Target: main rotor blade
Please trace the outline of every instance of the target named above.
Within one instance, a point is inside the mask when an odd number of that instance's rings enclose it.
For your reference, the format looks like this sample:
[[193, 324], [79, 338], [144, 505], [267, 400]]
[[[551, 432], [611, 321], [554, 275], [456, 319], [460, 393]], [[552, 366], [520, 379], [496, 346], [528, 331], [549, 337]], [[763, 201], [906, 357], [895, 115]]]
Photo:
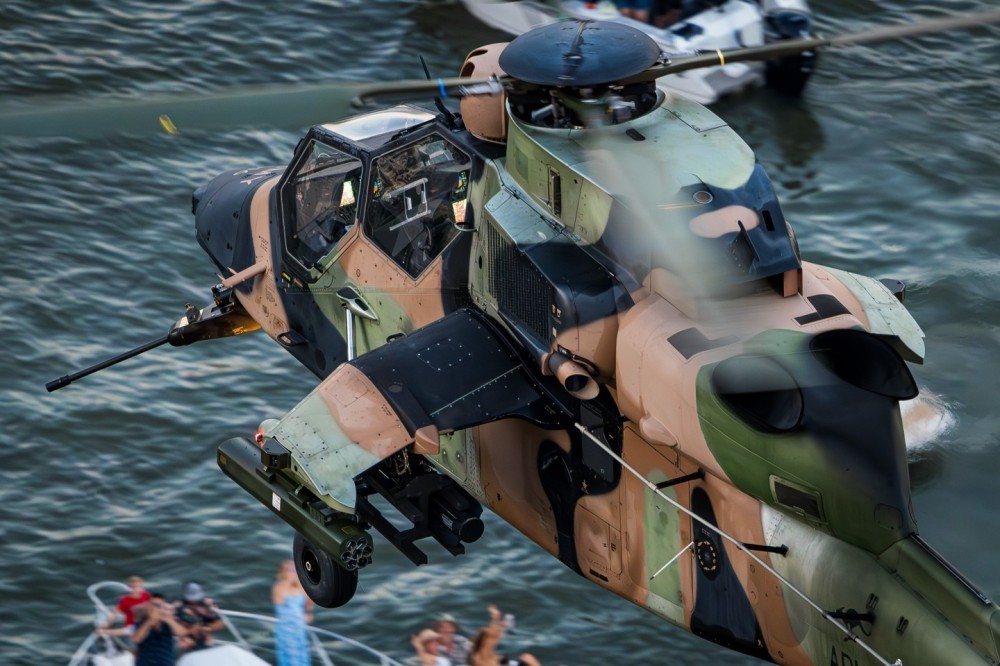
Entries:
[[[782, 41], [758, 47], [720, 51], [677, 57], [662, 65], [656, 65], [618, 83], [629, 84], [652, 80], [666, 75], [704, 67], [710, 67], [733, 62], [758, 61], [784, 57], [816, 49], [861, 44], [873, 44], [926, 34], [973, 28], [1000, 22], [1000, 10], [967, 16], [923, 21], [917, 23], [877, 28], [863, 32], [827, 38], [808, 38]], [[509, 77], [497, 79], [479, 79], [453, 78], [430, 81], [401, 81], [369, 86], [359, 93], [359, 99], [364, 103], [412, 99], [420, 96], [455, 97], [499, 93], [501, 89], [522, 88], [528, 85]]]
[[831, 46], [840, 46], [864, 44], [874, 44], [927, 34], [960, 30], [965, 30], [1000, 23], [1000, 10], [970, 15], [920, 21], [914, 23], [881, 27], [858, 33], [842, 35], [830, 38], [829, 42]]
[[828, 38], [807, 38], [781, 41], [759, 47], [700, 53], [689, 56], [679, 56], [662, 65], [657, 65], [623, 82], [627, 84], [647, 81], [667, 75], [699, 68], [717, 66], [736, 62], [761, 61], [793, 55], [817, 49], [855, 45], [875, 44], [928, 34], [958, 30], [965, 30], [1000, 23], [1000, 10], [960, 17], [928, 20], [909, 24], [881, 27], [858, 33], [841, 35]]
[[493, 78], [475, 78], [453, 77], [433, 80], [407, 80], [365, 85], [358, 93], [358, 100], [362, 103], [386, 102], [411, 100], [418, 98], [437, 97], [441, 98], [499, 94], [510, 87], [515, 82], [511, 77]]
[[[70, 103], [41, 99], [15, 110], [0, 111], [0, 136], [91, 138], [116, 134], [144, 135], [202, 130], [217, 130], [248, 126], [298, 129], [319, 123], [334, 121], [350, 113], [353, 101], [359, 99], [363, 102], [405, 100], [431, 96], [439, 97], [496, 94], [513, 86], [522, 87], [526, 85], [504, 76], [500, 80], [455, 78], [432, 80], [401, 81], [374, 85], [348, 81], [313, 84], [278, 85], [243, 88], [211, 96], [184, 96], [97, 103], [76, 102]], [[967, 29], [1000, 23], [1000, 10], [963, 17], [929, 20], [905, 25], [882, 27], [859, 33], [828, 38], [810, 38], [782, 41], [758, 47], [676, 57], [667, 63], [654, 66], [619, 83], [626, 84], [648, 81], [670, 74], [728, 63], [767, 60], [821, 48], [877, 43], [945, 31]]]
[[246, 126], [297, 129], [319, 123], [338, 120], [350, 113], [352, 101], [364, 86], [361, 82], [342, 81], [329, 83], [262, 86], [242, 88], [211, 96], [187, 96], [88, 103], [84, 102], [59, 103], [44, 99], [36, 100], [23, 109], [0, 112], [0, 136], [91, 138], [116, 134], [146, 136], [158, 133], [183, 133], [187, 131], [228, 129]]

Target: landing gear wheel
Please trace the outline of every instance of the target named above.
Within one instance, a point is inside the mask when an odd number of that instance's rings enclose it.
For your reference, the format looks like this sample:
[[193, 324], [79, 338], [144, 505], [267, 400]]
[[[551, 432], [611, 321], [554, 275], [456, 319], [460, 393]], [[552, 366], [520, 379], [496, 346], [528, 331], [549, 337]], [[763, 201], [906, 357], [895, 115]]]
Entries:
[[322, 607], [333, 608], [343, 606], [353, 597], [356, 591], [359, 577], [357, 571], [348, 571], [334, 562], [330, 555], [297, 532], [293, 541], [293, 555], [297, 575], [306, 593], [313, 602]]

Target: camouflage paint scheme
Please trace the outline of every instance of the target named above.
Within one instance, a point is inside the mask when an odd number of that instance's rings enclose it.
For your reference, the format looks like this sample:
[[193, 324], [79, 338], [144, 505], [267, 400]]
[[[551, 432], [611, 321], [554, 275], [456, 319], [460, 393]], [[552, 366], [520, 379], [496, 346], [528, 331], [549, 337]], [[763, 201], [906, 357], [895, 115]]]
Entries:
[[[357, 500], [354, 477], [407, 447], [579, 574], [677, 625], [730, 648], [781, 664], [857, 665], [878, 663], [742, 552], [681, 513], [577, 433], [571, 422], [584, 422], [646, 479], [658, 484], [703, 471], [703, 477], [665, 487], [663, 493], [746, 544], [788, 548], [784, 555], [761, 551], [757, 554], [823, 608], [875, 613], [875, 620], [849, 619], [852, 631], [885, 658], [906, 664], [999, 664], [996, 607], [916, 538], [898, 401], [907, 388], [857, 388], [836, 349], [860, 338], [816, 335], [855, 330], [887, 373], [906, 385], [905, 360], [922, 361], [922, 331], [889, 289], [876, 280], [800, 261], [797, 246], [751, 150], [722, 120], [698, 105], [674, 98], [632, 121], [601, 130], [551, 130], [510, 117], [506, 145], [498, 147], [446, 126], [441, 119], [407, 106], [394, 112], [412, 117], [406, 130], [367, 142], [373, 155], [435, 131], [472, 157], [466, 225], [419, 276], [412, 277], [369, 238], [365, 222], [371, 203], [361, 203], [358, 221], [314, 267], [296, 272], [283, 253], [278, 171], [245, 172], [224, 176], [195, 194], [200, 240], [227, 276], [255, 266], [255, 276], [230, 280], [239, 301], [263, 329], [323, 379], [319, 386], [265, 435], [291, 451], [293, 464], [284, 472], [343, 515], [352, 515]], [[518, 349], [522, 374], [552, 406], [553, 421], [494, 412], [460, 419], [462, 427], [443, 427], [418, 409], [407, 414], [372, 369], [390, 369], [378, 354], [437, 326], [465, 307], [490, 324], [490, 335]], [[636, 235], [661, 212], [693, 236], [721, 242], [696, 260], [725, 263], [745, 238], [755, 253], [768, 242], [775, 250], [744, 271], [744, 286], [707, 306], [686, 288], [698, 267], [679, 259], [660, 262]], [[740, 411], [758, 408], [732, 385], [756, 374], [757, 363], [778, 383], [749, 389], [776, 392], [789, 401], [788, 414], [763, 413], [766, 428]], [[554, 358], [585, 368], [601, 387], [598, 399], [582, 401], [553, 379]], [[354, 320], [358, 359], [346, 364], [347, 319], [336, 291], [352, 286], [378, 317]], [[628, 190], [635, 170], [659, 173], [658, 192]], [[461, 358], [466, 340], [448, 340], [456, 360], [453, 381], [465, 392]], [[632, 166], [609, 170], [601, 150], [627, 155]], [[341, 130], [336, 124], [315, 128], [309, 137], [328, 140]], [[425, 385], [407, 385], [418, 401], [425, 399]], [[835, 402], [847, 395], [852, 409]]]

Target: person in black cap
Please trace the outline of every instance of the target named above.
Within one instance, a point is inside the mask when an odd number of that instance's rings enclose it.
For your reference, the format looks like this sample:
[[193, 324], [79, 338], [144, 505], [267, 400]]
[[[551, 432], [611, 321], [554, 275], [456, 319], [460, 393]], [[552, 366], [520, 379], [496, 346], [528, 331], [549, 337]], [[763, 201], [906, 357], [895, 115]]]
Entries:
[[185, 652], [204, 648], [212, 645], [212, 632], [220, 630], [224, 626], [213, 601], [205, 597], [202, 587], [197, 582], [189, 581], [183, 586], [183, 597], [176, 607], [175, 616], [178, 622], [188, 630], [188, 634], [180, 639], [181, 650]]

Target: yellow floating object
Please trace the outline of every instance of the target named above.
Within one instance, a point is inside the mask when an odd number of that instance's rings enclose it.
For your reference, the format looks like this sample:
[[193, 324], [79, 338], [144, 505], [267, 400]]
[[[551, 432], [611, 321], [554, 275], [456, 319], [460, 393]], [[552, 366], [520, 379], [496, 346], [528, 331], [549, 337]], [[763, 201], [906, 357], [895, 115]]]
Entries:
[[164, 114], [159, 116], [159, 121], [164, 130], [169, 134], [174, 135], [180, 134], [177, 128], [168, 116]]

